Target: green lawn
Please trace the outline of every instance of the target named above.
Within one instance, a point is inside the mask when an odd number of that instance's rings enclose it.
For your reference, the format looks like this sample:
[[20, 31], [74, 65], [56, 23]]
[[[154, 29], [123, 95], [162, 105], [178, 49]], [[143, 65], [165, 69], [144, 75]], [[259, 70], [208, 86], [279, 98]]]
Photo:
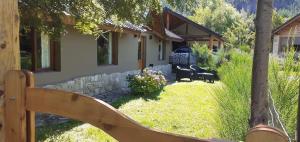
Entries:
[[[146, 126], [164, 131], [181, 134], [203, 138], [219, 137], [218, 131], [215, 128], [218, 124], [219, 119], [216, 112], [218, 105], [214, 98], [213, 91], [213, 87], [218, 87], [222, 84], [219, 81], [213, 84], [197, 81], [195, 82], [190, 82], [178, 83], [166, 86], [163, 92], [146, 97], [142, 97], [132, 96], [121, 99], [113, 104], [117, 108], [122, 112], [133, 118], [135, 120]], [[39, 128], [37, 131], [37, 141], [53, 141], [90, 142], [95, 141], [108, 142], [112, 142], [116, 141], [98, 129], [88, 124], [83, 124], [79, 122], [72, 121], [67, 123], [55, 126]]]

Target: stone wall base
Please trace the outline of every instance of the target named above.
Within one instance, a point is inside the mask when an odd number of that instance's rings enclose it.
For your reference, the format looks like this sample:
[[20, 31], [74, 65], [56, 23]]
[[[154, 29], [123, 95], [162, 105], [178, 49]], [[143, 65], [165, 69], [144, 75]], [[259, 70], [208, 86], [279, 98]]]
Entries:
[[[140, 73], [140, 70], [132, 70], [134, 71], [129, 71], [121, 73], [103, 74], [98, 74], [87, 76], [76, 78], [72, 80], [64, 82], [51, 85], [41, 86], [44, 88], [55, 89], [73, 92], [79, 93], [85, 95], [94, 97], [103, 101], [110, 104], [115, 101], [119, 98], [130, 93], [130, 89], [128, 87], [128, 83], [126, 79], [128, 75], [136, 74]], [[36, 118], [37, 126], [62, 123], [67, 121], [68, 119], [65, 118], [47, 114], [42, 114], [38, 113]], [[171, 65], [161, 65], [152, 67], [148, 69], [156, 71], [160, 71], [164, 74], [166, 78], [172, 76], [171, 69]]]
[[[42, 87], [45, 88], [56, 89], [74, 92], [90, 96], [93, 96], [109, 92], [118, 90], [124, 92], [129, 92], [128, 83], [125, 78], [130, 74], [136, 74], [140, 73], [140, 70], [132, 70], [134, 71], [129, 71], [121, 73], [103, 74], [98, 74], [87, 76], [76, 78], [72, 80], [52, 85], [47, 85]], [[149, 68], [151, 70], [160, 71], [166, 76], [170, 76], [171, 72], [171, 65], [160, 65]]]

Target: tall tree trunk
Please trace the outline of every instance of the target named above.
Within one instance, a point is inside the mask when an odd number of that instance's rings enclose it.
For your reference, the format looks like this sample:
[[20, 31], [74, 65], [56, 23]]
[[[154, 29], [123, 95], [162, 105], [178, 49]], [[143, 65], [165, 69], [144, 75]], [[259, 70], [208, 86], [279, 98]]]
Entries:
[[5, 127], [5, 126], [3, 122], [3, 95], [4, 76], [8, 70], [15, 70], [20, 69], [20, 59], [19, 38], [19, 22], [18, 5], [18, 1], [16, 0], [0, 0], [0, 142], [4, 141], [3, 127]]
[[271, 46], [272, 19], [273, 5], [273, 0], [258, 0], [257, 5], [256, 22], [255, 20], [256, 30], [256, 39], [255, 44], [254, 55], [252, 75], [251, 98], [251, 110], [250, 127], [260, 124], [267, 124], [268, 120], [268, 95], [267, 97], [268, 89], [268, 71], [269, 53], [269, 49]]

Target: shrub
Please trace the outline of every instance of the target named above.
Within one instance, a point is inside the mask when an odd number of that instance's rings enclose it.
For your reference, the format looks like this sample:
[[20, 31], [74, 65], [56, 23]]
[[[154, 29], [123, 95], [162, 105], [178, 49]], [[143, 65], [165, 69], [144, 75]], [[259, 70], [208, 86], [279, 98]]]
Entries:
[[215, 97], [219, 105], [218, 112], [217, 112], [221, 119], [219, 120], [218, 127], [221, 137], [226, 139], [237, 140], [244, 140], [246, 133], [249, 128], [248, 124], [248, 120], [250, 115], [250, 107], [251, 77], [252, 59], [251, 55], [244, 52], [240, 53], [236, 51], [232, 51], [230, 57], [230, 61], [223, 63], [219, 69], [218, 68], [218, 73], [224, 85], [222, 88], [215, 90]]
[[298, 95], [300, 80], [300, 62], [294, 60], [295, 51], [293, 49], [288, 51], [287, 52], [286, 56], [282, 61], [276, 58], [273, 58], [270, 63], [269, 76], [269, 80], [270, 80], [269, 84], [271, 93], [274, 100], [275, 105], [279, 113], [279, 115], [285, 126], [288, 132], [289, 136], [294, 137], [295, 135], [296, 126], [297, 106]]
[[210, 52], [207, 45], [206, 44], [202, 45], [203, 44], [196, 43], [195, 45], [194, 43], [192, 50], [193, 48], [193, 52], [196, 57], [196, 61], [200, 66], [205, 67], [209, 66], [209, 61], [211, 57], [209, 56], [212, 56], [208, 53]]
[[127, 77], [127, 81], [129, 82], [128, 86], [131, 90], [132, 94], [137, 95], [150, 95], [153, 93], [160, 91], [166, 84], [166, 80], [162, 73], [160, 72], [153, 71], [148, 69], [144, 69], [146, 70], [143, 70], [143, 73], [136, 75], [130, 75]]
[[206, 44], [203, 45], [198, 43], [195, 43], [193, 46], [193, 52], [196, 57], [196, 61], [199, 66], [203, 67], [207, 67], [209, 71], [210, 70], [216, 70], [225, 60], [226, 53], [224, 49], [223, 48], [218, 50], [218, 52], [214, 53], [209, 50]]
[[[222, 64], [218, 71], [219, 76], [224, 84], [224, 87], [216, 90], [216, 99], [219, 104], [218, 113], [220, 115], [219, 126], [218, 127], [221, 137], [233, 140], [243, 140], [249, 127], [248, 124], [250, 113], [251, 78], [252, 64], [253, 60], [251, 54], [243, 52], [232, 51], [230, 55], [230, 61]], [[276, 58], [271, 59], [269, 70], [269, 88], [280, 117], [290, 136], [294, 138], [296, 127], [297, 103], [300, 80], [300, 63], [294, 60], [295, 51], [289, 51], [283, 61]]]
[[249, 45], [241, 45], [240, 48], [240, 50], [244, 52], [249, 53], [251, 52], [251, 49]]

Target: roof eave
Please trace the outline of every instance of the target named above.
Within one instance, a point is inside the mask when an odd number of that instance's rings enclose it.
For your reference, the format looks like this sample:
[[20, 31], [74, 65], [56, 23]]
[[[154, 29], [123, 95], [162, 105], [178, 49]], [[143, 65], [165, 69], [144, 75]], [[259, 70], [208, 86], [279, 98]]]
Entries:
[[273, 36], [274, 35], [277, 34], [283, 29], [287, 26], [292, 23], [299, 18], [300, 18], [300, 12], [299, 14], [290, 19], [278, 27], [272, 31]]
[[223, 39], [222, 35], [219, 35], [221, 34], [215, 32], [208, 28], [197, 23], [196, 23], [193, 21], [178, 13], [177, 13], [166, 7], [164, 8], [164, 12], [168, 12], [168, 13], [173, 15], [174, 16], [175, 16], [180, 19], [188, 23], [189, 24], [191, 24], [200, 29], [205, 31], [206, 32], [210, 34], [214, 34], [212, 35], [216, 36], [221, 39], [222, 37]]

